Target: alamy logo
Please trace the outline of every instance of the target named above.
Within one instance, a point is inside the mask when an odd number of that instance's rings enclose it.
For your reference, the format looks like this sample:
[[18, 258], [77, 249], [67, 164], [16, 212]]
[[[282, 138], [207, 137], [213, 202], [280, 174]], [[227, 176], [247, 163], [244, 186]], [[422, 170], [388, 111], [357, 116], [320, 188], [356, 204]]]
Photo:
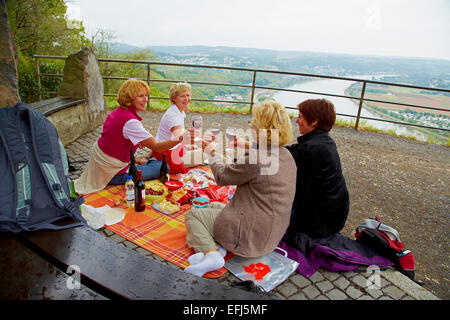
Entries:
[[76, 265], [69, 265], [66, 271], [67, 274], [70, 275], [66, 282], [66, 284], [67, 288], [71, 290], [76, 289], [81, 289], [80, 274], [80, 267]]
[[380, 269], [377, 265], [372, 265], [367, 268], [367, 273], [371, 274], [367, 279], [366, 285], [367, 289], [372, 290], [377, 290], [381, 289], [381, 284]]
[[382, 16], [380, 7], [377, 5], [372, 5], [367, 8], [367, 14], [368, 14], [366, 22], [366, 27], [370, 30], [380, 30], [382, 27]]

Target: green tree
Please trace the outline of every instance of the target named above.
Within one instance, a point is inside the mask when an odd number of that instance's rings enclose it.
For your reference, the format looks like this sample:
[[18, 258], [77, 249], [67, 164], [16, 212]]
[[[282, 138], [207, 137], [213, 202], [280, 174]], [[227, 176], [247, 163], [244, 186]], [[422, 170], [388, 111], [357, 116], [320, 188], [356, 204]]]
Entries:
[[[6, 0], [10, 26], [17, 46], [19, 57], [18, 73], [19, 79], [19, 94], [22, 101], [29, 103], [39, 100], [38, 89], [35, 74], [35, 63], [33, 57], [34, 54], [52, 55], [66, 55], [70, 53], [78, 51], [82, 48], [89, 45], [90, 41], [85, 37], [84, 28], [81, 22], [77, 21], [70, 21], [66, 17], [67, 6], [63, 0]], [[41, 61], [40, 66], [41, 73], [61, 73], [65, 64], [61, 61]], [[62, 79], [54, 78], [42, 77], [41, 84], [45, 91], [51, 91], [56, 92]], [[43, 98], [49, 98], [51, 95], [44, 96]]]
[[80, 22], [67, 20], [66, 16], [67, 6], [63, 0], [6, 0], [10, 26], [17, 45], [20, 49], [23, 56], [30, 57], [34, 54], [61, 55], [80, 50], [83, 47], [89, 45], [89, 40], [85, 37], [83, 24]]

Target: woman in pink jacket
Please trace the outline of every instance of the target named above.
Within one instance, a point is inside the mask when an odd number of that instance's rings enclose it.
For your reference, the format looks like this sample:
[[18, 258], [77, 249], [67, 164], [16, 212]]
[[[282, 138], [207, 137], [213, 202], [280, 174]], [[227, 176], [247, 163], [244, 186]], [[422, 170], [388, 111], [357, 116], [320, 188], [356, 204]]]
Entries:
[[[78, 180], [74, 181], [75, 191], [80, 194], [90, 193], [103, 189], [107, 184], [118, 185], [125, 183], [130, 159], [130, 150], [134, 153], [140, 147], [146, 147], [158, 152], [164, 151], [173, 147], [183, 140], [183, 134], [176, 138], [158, 142], [143, 126], [138, 112], [144, 111], [148, 101], [149, 87], [143, 80], [129, 79], [119, 88], [118, 99], [119, 106], [107, 116], [103, 126], [103, 130], [100, 137], [95, 144], [86, 168]], [[158, 178], [162, 161], [151, 159], [139, 162], [137, 159], [137, 169], [142, 171], [142, 176], [144, 181]]]

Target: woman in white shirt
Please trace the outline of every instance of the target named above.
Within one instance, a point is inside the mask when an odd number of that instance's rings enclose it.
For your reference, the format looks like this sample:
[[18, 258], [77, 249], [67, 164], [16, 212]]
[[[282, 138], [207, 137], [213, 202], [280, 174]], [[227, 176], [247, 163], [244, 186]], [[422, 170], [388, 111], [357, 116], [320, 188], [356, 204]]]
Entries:
[[[172, 85], [169, 92], [170, 100], [172, 104], [166, 111], [161, 119], [156, 138], [157, 142], [171, 139], [178, 139], [185, 131], [184, 120], [186, 116], [185, 111], [188, 107], [191, 100], [191, 87], [188, 83], [180, 82]], [[166, 160], [170, 168], [170, 173], [187, 173], [187, 168], [203, 164], [202, 157], [202, 149], [187, 151], [183, 143], [180, 143], [166, 152], [153, 152], [152, 156], [160, 161], [163, 159], [163, 154], [166, 154]]]

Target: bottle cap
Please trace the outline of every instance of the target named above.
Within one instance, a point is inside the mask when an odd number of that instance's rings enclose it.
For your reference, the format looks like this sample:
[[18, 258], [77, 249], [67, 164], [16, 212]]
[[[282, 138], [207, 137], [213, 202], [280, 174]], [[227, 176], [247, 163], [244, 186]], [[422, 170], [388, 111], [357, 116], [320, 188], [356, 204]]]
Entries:
[[127, 179], [131, 179], [133, 178], [129, 175], [128, 174]]

